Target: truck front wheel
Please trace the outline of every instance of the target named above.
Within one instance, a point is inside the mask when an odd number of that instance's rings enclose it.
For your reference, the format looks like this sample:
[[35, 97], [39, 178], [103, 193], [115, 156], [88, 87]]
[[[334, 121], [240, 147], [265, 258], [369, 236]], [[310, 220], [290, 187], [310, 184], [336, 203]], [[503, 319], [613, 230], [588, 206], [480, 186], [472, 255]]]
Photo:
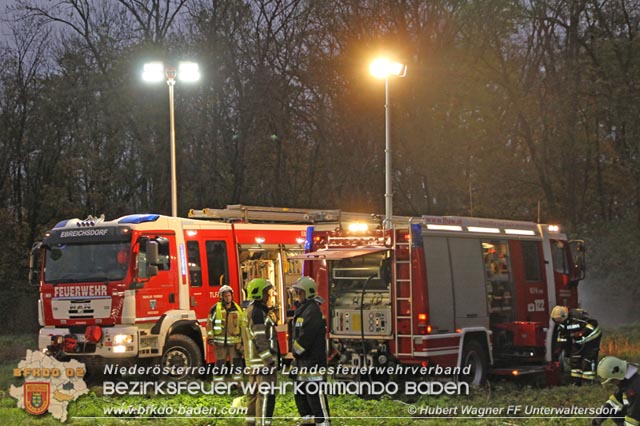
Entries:
[[473, 387], [480, 386], [486, 380], [488, 369], [488, 360], [487, 355], [482, 345], [475, 340], [472, 340], [465, 343], [463, 349], [461, 367], [464, 369], [459, 378]]
[[177, 334], [169, 337], [166, 341], [161, 359], [161, 363], [162, 371], [161, 376], [166, 379], [173, 380], [181, 380], [188, 377], [195, 377], [199, 375], [197, 371], [203, 364], [202, 355], [198, 346], [193, 340], [184, 335]]

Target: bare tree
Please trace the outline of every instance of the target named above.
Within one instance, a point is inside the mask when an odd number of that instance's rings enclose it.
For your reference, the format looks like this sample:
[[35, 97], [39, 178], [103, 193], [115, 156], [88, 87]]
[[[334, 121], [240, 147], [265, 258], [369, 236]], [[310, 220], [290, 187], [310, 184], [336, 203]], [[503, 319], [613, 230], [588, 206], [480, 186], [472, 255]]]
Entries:
[[143, 34], [142, 40], [147, 43], [156, 44], [160, 44], [164, 41], [180, 15], [183, 8], [188, 4], [188, 0], [119, 0], [117, 1], [127, 9], [133, 17], [138, 26], [138, 30]]

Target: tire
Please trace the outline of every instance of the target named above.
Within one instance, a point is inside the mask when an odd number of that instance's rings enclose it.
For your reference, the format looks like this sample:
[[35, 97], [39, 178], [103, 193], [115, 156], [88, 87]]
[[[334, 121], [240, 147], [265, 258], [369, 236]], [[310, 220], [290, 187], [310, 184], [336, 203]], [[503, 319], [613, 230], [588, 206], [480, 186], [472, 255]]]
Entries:
[[[203, 366], [203, 362], [202, 355], [199, 347], [193, 340], [184, 335], [178, 334], [169, 337], [166, 342], [160, 362], [162, 369], [161, 378], [175, 381], [199, 375], [193, 372]], [[180, 367], [185, 368], [192, 371], [176, 371]]]
[[460, 374], [459, 379], [467, 383], [473, 387], [477, 387], [481, 385], [486, 381], [488, 370], [488, 357], [486, 352], [481, 344], [475, 340], [472, 340], [465, 343], [463, 349], [461, 366], [464, 368], [470, 365], [471, 366], [469, 374]]

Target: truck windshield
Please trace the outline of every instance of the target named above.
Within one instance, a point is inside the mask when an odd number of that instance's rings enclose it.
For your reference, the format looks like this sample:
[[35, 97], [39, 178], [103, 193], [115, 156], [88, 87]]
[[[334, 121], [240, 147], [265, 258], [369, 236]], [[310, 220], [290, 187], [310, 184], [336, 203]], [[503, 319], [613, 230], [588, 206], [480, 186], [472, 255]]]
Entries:
[[57, 244], [47, 248], [45, 255], [44, 281], [47, 283], [108, 281], [121, 280], [125, 277], [129, 264], [129, 244], [118, 242], [114, 243], [86, 244]]

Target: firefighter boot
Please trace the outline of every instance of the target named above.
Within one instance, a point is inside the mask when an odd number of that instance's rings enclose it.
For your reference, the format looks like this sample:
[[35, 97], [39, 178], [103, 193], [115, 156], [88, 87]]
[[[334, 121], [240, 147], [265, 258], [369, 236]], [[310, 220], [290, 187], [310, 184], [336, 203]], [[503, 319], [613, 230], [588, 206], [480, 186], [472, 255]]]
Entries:
[[315, 421], [314, 416], [308, 415], [304, 415], [296, 424], [296, 426], [305, 426], [316, 425]]

